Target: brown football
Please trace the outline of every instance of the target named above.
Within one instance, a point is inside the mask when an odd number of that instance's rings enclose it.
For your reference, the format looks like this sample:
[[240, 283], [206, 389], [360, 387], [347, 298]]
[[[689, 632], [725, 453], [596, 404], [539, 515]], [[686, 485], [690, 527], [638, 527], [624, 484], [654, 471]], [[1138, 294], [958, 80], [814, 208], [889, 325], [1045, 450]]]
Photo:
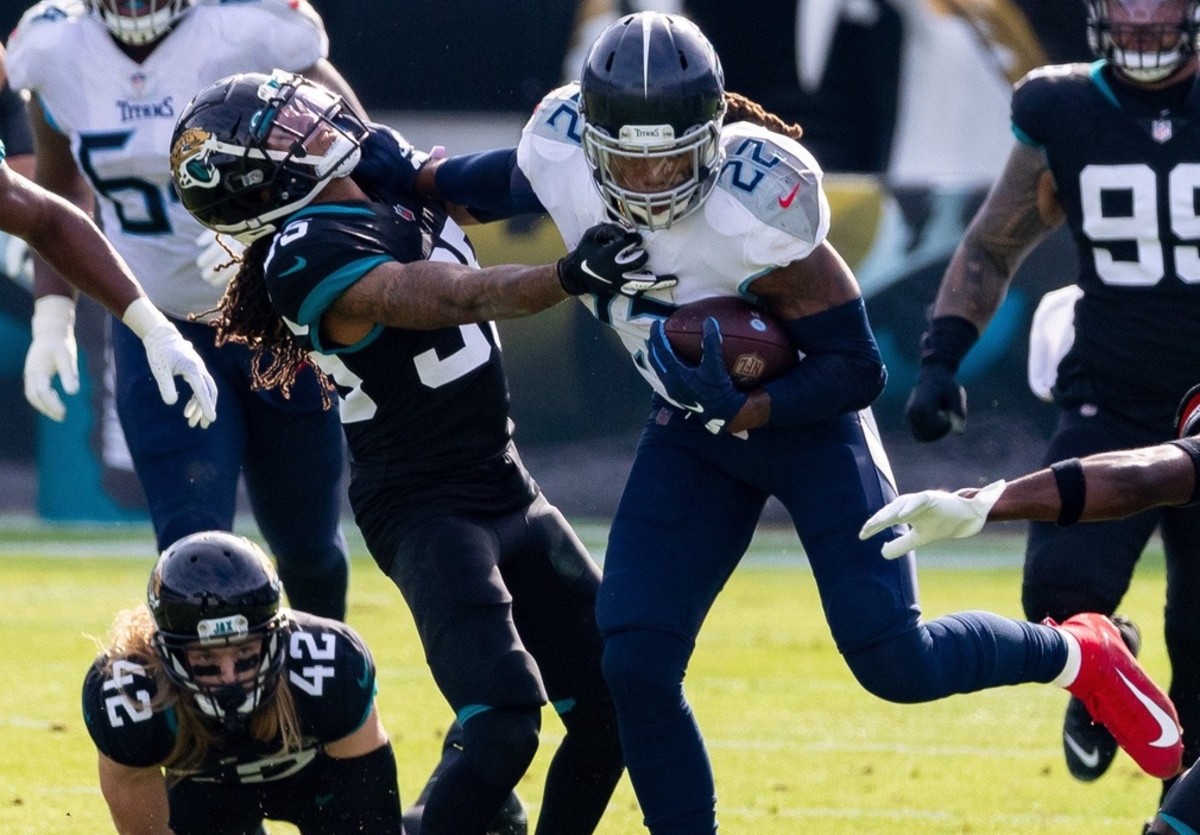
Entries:
[[677, 356], [682, 360], [694, 365], [700, 362], [703, 324], [709, 315], [716, 319], [720, 327], [725, 365], [739, 390], [750, 390], [791, 369], [798, 362], [798, 351], [789, 341], [781, 325], [768, 313], [737, 297], [714, 297], [687, 304], [677, 309], [664, 323], [665, 334]]

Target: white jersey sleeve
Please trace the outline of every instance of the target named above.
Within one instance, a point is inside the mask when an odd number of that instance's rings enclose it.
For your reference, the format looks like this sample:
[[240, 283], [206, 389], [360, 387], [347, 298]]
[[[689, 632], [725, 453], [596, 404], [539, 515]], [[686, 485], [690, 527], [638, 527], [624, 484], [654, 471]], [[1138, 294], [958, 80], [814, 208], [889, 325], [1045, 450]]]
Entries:
[[119, 47], [100, 19], [79, 0], [45, 0], [25, 13], [9, 43], [7, 66], [12, 86], [29, 90], [37, 97], [52, 127], [68, 139], [74, 159], [96, 194], [99, 219], [107, 237], [131, 267], [153, 303], [177, 319], [214, 309], [223, 290], [202, 280], [197, 262], [202, 227], [189, 215], [175, 195], [169, 167], [170, 142], [176, 120], [197, 90], [236, 72], [304, 71], [328, 54], [328, 40], [322, 22], [305, 0], [241, 0], [235, 3], [203, 0], [186, 14], [142, 62], [134, 62]]
[[[821, 184], [822, 170], [809, 153], [793, 140], [756, 125], [740, 122], [725, 126], [721, 132], [722, 160], [716, 182], [702, 208], [664, 230], [642, 231], [650, 271], [678, 276], [677, 286], [632, 299], [620, 297], [598, 301], [592, 296], [579, 297], [591, 312], [616, 330], [643, 376], [665, 398], [665, 390], [643, 363], [651, 322], [669, 315], [676, 307], [710, 296], [752, 296], [749, 286], [757, 278], [777, 268], [808, 256], [825, 238], [830, 224], [830, 208]], [[556, 225], [567, 247], [574, 248], [588, 227], [612, 219], [599, 192], [583, 151], [578, 84], [557, 88], [543, 99], [526, 125], [517, 151], [517, 163]]]

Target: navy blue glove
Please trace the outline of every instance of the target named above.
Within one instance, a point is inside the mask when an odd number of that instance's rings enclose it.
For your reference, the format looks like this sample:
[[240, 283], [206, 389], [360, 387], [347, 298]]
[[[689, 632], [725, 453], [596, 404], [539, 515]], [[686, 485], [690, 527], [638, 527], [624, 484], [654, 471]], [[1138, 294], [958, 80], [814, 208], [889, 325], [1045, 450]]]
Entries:
[[739, 412], [746, 402], [748, 395], [737, 390], [726, 368], [721, 343], [720, 329], [717, 320], [710, 316], [704, 321], [702, 337], [702, 355], [699, 365], [694, 367], [685, 364], [675, 354], [666, 336], [662, 320], [657, 320], [652, 324], [649, 342], [649, 358], [652, 368], [671, 399], [705, 421], [706, 429], [716, 435]]
[[416, 149], [398, 132], [383, 124], [367, 122], [368, 133], [361, 145], [361, 157], [351, 176], [358, 185], [376, 197], [392, 202], [402, 197], [416, 197], [414, 186], [417, 174], [430, 155]]

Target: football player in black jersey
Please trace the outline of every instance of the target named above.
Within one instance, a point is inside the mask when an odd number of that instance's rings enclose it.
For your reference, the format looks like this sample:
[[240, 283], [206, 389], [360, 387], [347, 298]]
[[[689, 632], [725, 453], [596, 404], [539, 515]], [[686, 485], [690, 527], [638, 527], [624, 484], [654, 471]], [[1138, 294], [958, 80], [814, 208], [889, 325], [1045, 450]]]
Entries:
[[597, 226], [560, 263], [536, 267], [503, 266], [480, 270], [464, 232], [438, 207], [392, 193], [368, 193], [352, 178], [368, 129], [340, 98], [301, 77], [278, 72], [233, 76], [200, 91], [180, 116], [173, 141], [171, 168], [184, 205], [214, 231], [237, 235], [250, 246], [221, 304], [218, 338], [271, 349], [273, 359], [258, 375], [260, 384], [287, 390], [299, 368], [311, 360], [333, 380], [352, 457], [351, 504], [373, 558], [400, 589], [412, 613], [434, 677], [462, 726], [462, 749], [429, 790], [421, 826], [423, 835], [479, 835], [523, 774], [537, 749], [542, 705], [552, 703], [568, 731], [550, 766], [536, 832], [592, 833], [624, 768], [612, 704], [600, 671], [600, 641], [593, 613], [600, 572], [559, 511], [547, 501], [522, 464], [511, 437], [506, 376], [492, 319], [529, 314], [598, 287], [631, 292], [663, 282], [638, 270], [646, 258], [635, 233], [610, 225]]
[[[952, 259], [938, 293], [929, 330], [924, 334], [920, 377], [905, 410], [914, 438], [932, 442], [964, 424], [967, 399], [955, 376], [960, 363], [996, 311], [1022, 258], [1050, 232], [1065, 222], [1075, 241], [1081, 265], [1076, 280], [1082, 294], [1074, 309], [1074, 344], [1058, 365], [1054, 396], [1062, 411], [1045, 462], [1156, 443], [1171, 438], [1174, 406], [1194, 380], [1200, 359], [1200, 212], [1194, 196], [1200, 184], [1200, 91], [1197, 87], [1198, 0], [1087, 0], [1088, 32], [1097, 63], [1044, 67], [1029, 74], [1014, 90], [1011, 119], [1019, 142]], [[1160, 528], [1167, 558], [1166, 645], [1174, 670], [1170, 693], [1185, 731], [1185, 766], [1195, 762], [1200, 744], [1200, 508], [1168, 507], [1094, 525], [1064, 528], [1049, 520], [1031, 524], [1025, 562], [1023, 605], [1027, 617], [1063, 619], [1082, 611], [1114, 612], [1127, 589], [1133, 568], [1154, 529]], [[1082, 781], [1099, 778], [1116, 754], [1110, 735], [1073, 699], [1065, 717], [1064, 750], [1071, 773]]]
[[145, 835], [213, 835], [260, 832], [263, 818], [292, 822], [304, 835], [403, 834], [394, 754], [375, 705], [375, 668], [367, 647], [353, 630], [341, 622], [280, 608], [281, 585], [274, 567], [257, 545], [237, 535], [216, 531], [191, 534], [163, 551], [150, 576], [146, 605], [118, 614], [107, 647], [87, 671], [82, 694], [84, 720], [98, 751], [100, 785], [118, 832]]

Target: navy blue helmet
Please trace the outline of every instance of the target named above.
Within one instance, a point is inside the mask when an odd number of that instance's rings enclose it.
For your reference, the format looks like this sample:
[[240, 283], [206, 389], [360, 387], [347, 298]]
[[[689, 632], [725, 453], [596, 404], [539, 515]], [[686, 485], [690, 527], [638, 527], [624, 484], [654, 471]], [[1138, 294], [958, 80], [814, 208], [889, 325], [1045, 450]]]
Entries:
[[715, 182], [721, 159], [719, 135], [726, 109], [723, 70], [715, 50], [700, 30], [686, 18], [654, 12], [642, 12], [621, 18], [605, 29], [590, 48], [581, 77], [581, 110], [584, 118], [583, 145], [597, 187], [614, 217], [636, 226], [653, 229], [666, 228], [701, 207]]

